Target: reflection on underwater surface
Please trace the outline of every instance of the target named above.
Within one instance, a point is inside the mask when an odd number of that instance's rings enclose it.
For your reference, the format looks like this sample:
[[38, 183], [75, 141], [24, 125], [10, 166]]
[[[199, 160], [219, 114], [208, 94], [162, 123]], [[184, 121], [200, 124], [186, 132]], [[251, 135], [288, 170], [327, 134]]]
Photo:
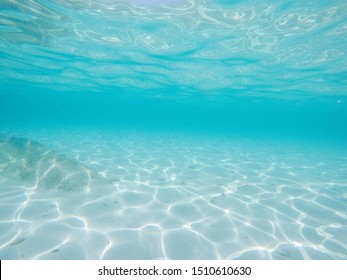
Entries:
[[67, 0], [45, 1], [15, 1], [3, 0], [0, 5], [1, 87], [5, 90], [12, 87], [20, 89], [23, 83], [28, 87], [60, 91], [85, 91], [108, 92], [118, 96], [130, 91], [135, 94], [172, 98], [207, 96], [214, 98], [218, 96], [227, 97], [236, 95], [257, 96], [268, 96], [287, 99], [315, 96], [345, 96], [346, 90], [345, 68], [346, 62], [346, 21], [347, 5], [344, 0], [299, 2], [295, 1], [214, 1], [192, 0], [170, 1], [85, 1]]

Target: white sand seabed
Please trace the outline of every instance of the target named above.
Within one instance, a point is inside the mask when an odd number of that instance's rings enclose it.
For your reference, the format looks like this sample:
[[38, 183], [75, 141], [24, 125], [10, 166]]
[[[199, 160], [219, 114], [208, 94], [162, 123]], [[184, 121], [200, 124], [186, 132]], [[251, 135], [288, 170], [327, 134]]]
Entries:
[[141, 134], [93, 133], [67, 133], [47, 134], [40, 132], [25, 135], [57, 150], [87, 166], [105, 178], [109, 184], [93, 185], [90, 189], [72, 190], [41, 189], [32, 184], [10, 178], [0, 171], [0, 259], [347, 259], [347, 162], [346, 154], [333, 153], [299, 147], [252, 144], [232, 140], [171, 136], [166, 137]]

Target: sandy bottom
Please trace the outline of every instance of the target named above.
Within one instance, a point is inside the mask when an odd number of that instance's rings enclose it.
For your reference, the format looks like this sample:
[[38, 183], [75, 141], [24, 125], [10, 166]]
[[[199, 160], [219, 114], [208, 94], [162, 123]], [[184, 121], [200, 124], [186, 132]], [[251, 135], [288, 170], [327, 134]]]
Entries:
[[241, 141], [203, 137], [199, 138], [178, 136], [123, 133], [39, 133], [24, 135], [47, 145], [84, 164], [107, 179], [108, 184], [80, 191], [48, 190], [13, 179], [0, 172], [0, 259], [347, 259], [347, 154], [294, 145], [249, 143]]

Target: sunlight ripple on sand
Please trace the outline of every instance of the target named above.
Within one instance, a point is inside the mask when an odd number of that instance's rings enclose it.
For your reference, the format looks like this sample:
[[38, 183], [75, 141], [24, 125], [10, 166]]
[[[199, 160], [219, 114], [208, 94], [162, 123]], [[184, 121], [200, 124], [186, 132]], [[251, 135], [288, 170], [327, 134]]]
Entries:
[[[347, 179], [347, 161], [333, 155], [304, 152], [298, 148], [261, 146], [223, 140], [200, 141], [170, 137], [148, 137], [144, 135], [66, 135], [58, 138], [37, 134], [37, 138], [53, 148], [79, 160], [80, 164], [104, 176], [108, 183], [104, 187], [90, 190], [66, 191], [59, 189], [34, 189], [13, 177], [0, 175], [0, 259], [347, 259], [347, 205], [344, 190]], [[338, 163], [339, 170], [334, 169]]]

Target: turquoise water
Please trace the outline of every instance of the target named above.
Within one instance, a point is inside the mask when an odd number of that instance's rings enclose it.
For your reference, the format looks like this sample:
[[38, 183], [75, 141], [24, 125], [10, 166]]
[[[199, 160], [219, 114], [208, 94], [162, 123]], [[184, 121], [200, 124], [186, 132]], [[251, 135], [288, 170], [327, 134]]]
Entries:
[[343, 1], [296, 1], [110, 0], [1, 1], [0, 8], [0, 259], [336, 259], [347, 259], [347, 4]]

